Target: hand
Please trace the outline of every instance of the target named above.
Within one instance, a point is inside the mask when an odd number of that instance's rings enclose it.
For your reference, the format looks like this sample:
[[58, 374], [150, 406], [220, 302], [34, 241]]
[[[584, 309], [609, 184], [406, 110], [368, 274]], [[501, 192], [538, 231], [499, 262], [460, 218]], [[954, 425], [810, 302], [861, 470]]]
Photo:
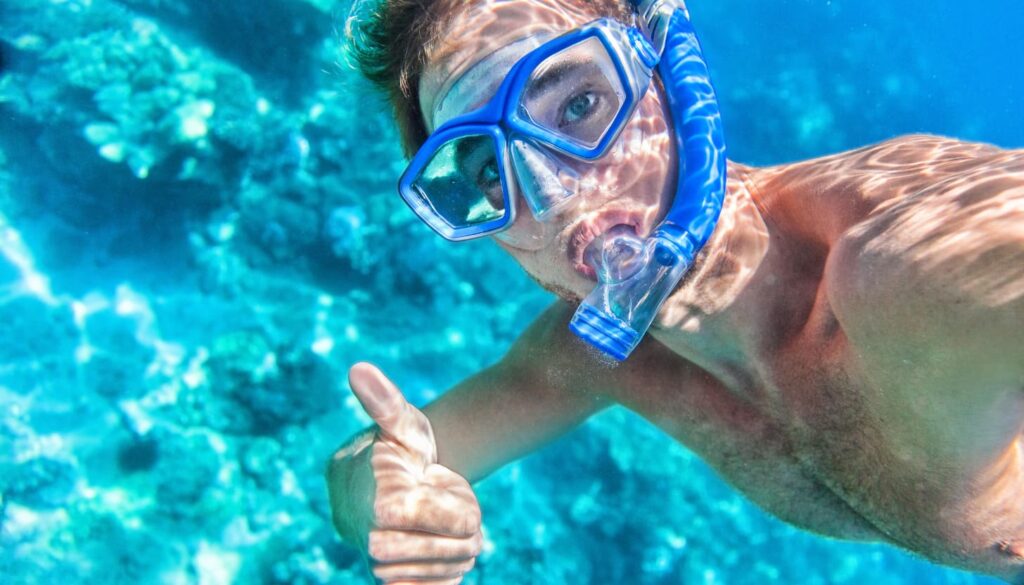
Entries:
[[328, 473], [329, 490], [336, 528], [343, 537], [362, 547], [367, 554], [371, 570], [376, 578], [389, 585], [457, 585], [473, 566], [482, 544], [481, 515], [477, 500], [468, 482], [453, 471], [437, 463], [437, 451], [430, 422], [423, 413], [407, 402], [397, 387], [372, 365], [360, 362], [349, 370], [350, 386], [366, 412], [378, 424], [378, 431], [355, 440], [335, 455]]

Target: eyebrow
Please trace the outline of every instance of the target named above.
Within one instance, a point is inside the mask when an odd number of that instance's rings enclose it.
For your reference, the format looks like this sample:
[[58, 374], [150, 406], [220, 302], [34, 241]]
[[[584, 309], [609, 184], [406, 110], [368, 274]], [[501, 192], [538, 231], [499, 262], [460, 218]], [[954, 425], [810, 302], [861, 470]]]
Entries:
[[583, 70], [586, 72], [595, 71], [599, 73], [602, 68], [592, 61], [567, 61], [558, 64], [545, 71], [534, 81], [529, 84], [525, 93], [528, 95], [541, 92], [560, 82], [565, 74], [571, 70]]
[[563, 75], [569, 70], [578, 64], [570, 62], [561, 62], [543, 72], [536, 80], [529, 83], [527, 87], [527, 94], [537, 93], [546, 90], [549, 86], [561, 81]]

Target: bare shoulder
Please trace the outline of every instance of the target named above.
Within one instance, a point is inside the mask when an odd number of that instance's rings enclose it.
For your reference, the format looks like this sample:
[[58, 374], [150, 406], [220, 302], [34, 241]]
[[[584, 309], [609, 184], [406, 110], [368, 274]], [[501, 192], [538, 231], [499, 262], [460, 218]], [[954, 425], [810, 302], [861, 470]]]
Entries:
[[1024, 150], [1005, 149], [986, 143], [964, 141], [933, 135], [909, 135], [882, 142], [835, 158], [840, 171], [845, 167], [849, 169], [849, 175], [860, 177], [858, 187], [864, 197], [878, 202], [893, 205], [902, 203], [921, 204], [938, 208], [938, 201], [930, 201], [930, 196], [945, 195], [947, 203], [965, 208], [988, 199], [998, 199], [1012, 194], [1024, 180]]
[[[1003, 318], [1003, 324], [1017, 323], [1006, 330], [1020, 335], [1024, 295], [1024, 150], [1005, 150], [989, 145], [964, 142], [932, 136], [911, 136], [867, 148], [864, 155], [876, 162], [860, 168], [864, 190], [885, 192], [885, 199], [857, 221], [850, 224], [832, 246], [826, 273], [831, 299], [841, 313], [873, 316], [870, 322], [901, 327], [905, 333], [918, 329], [960, 334]], [[888, 165], [895, 165], [899, 168], [888, 172]]]
[[[882, 442], [879, 447], [892, 458], [886, 472], [900, 493], [914, 495], [905, 504], [908, 545], [954, 562], [955, 554], [967, 554], [959, 563], [997, 574], [1020, 576], [1023, 560], [999, 552], [999, 543], [1020, 541], [1024, 511], [1019, 496], [1024, 486], [1024, 465], [1019, 457], [1024, 421], [1024, 151], [927, 136], [913, 136], [876, 145], [853, 154], [860, 163], [847, 162], [845, 180], [855, 195], [870, 203], [831, 240], [821, 286], [843, 334], [847, 369], [863, 379], [863, 401]], [[942, 514], [934, 515], [934, 503], [941, 502]]]
[[[887, 407], [917, 410], [925, 420], [959, 422], [961, 431], [975, 435], [978, 424], [1007, 430], [979, 440], [975, 447], [996, 447], [1024, 421], [1024, 292], [1024, 150], [1004, 150], [996, 147], [935, 137], [914, 136], [871, 147], [862, 154], [875, 162], [861, 168], [860, 182], [879, 203], [845, 229], [831, 247], [823, 280], [830, 304], [857, 357], [879, 385], [889, 387]], [[969, 446], [952, 440], [948, 447], [970, 457], [978, 453]], [[916, 402], [924, 398], [932, 401], [923, 407]]]
[[1004, 149], [988, 143], [966, 141], [930, 134], [914, 134], [902, 136], [852, 150], [803, 162], [789, 167], [813, 167], [816, 171], [808, 175], [812, 177], [829, 175], [838, 181], [860, 178], [865, 179], [867, 191], [877, 183], [878, 179], [895, 180], [902, 189], [897, 193], [905, 194], [914, 190], [916, 185], [957, 177], [966, 171], [975, 170], [989, 161], [998, 166], [1003, 161], [1020, 160], [1021, 151]]

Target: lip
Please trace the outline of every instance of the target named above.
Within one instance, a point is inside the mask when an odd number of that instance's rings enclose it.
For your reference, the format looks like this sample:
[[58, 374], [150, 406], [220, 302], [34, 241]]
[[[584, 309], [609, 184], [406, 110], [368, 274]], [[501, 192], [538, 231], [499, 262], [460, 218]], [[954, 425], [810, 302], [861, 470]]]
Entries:
[[596, 237], [617, 225], [626, 225], [632, 227], [637, 234], [643, 234], [642, 226], [644, 214], [638, 211], [632, 211], [619, 209], [602, 211], [595, 216], [581, 221], [572, 231], [568, 239], [567, 250], [567, 256], [574, 270], [587, 279], [596, 282], [597, 278], [594, 269], [585, 263], [583, 259], [587, 247]]

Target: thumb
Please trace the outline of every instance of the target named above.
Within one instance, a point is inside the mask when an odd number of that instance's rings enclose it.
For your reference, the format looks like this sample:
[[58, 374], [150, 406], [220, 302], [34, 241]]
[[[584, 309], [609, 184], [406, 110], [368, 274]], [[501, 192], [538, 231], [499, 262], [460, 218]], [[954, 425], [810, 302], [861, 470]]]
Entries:
[[349, 369], [349, 382], [353, 392], [366, 412], [380, 428], [382, 436], [392, 440], [427, 459], [426, 463], [436, 462], [436, 449], [432, 430], [426, 416], [407, 401], [401, 392], [377, 367], [362, 361]]

